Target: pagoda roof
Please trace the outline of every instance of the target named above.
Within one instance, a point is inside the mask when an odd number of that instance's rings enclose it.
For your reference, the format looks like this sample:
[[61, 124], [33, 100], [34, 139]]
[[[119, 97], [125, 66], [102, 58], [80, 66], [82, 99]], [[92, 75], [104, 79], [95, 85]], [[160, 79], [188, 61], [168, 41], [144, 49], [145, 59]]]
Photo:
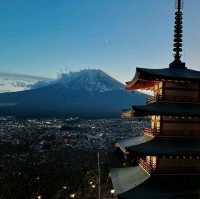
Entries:
[[153, 86], [155, 81], [168, 80], [187, 81], [192, 81], [197, 80], [195, 81], [200, 81], [200, 71], [198, 71], [186, 68], [187, 67], [182, 68], [174, 67], [168, 67], [170, 68], [156, 69], [140, 68], [136, 68], [136, 72], [135, 76], [132, 81], [128, 82], [127, 83], [127, 89], [130, 90], [139, 89], [143, 89], [148, 88]]
[[134, 111], [133, 115], [136, 116], [142, 116], [153, 115], [157, 115], [182, 116], [200, 116], [200, 104], [184, 103], [168, 103], [154, 102], [156, 103], [151, 103], [146, 105], [136, 106], [132, 106], [133, 111]]
[[141, 155], [200, 155], [200, 139], [191, 137], [192, 138], [186, 137], [153, 137], [155, 138], [151, 140], [144, 143], [139, 144], [126, 147], [126, 150], [131, 153]]
[[142, 183], [150, 177], [150, 175], [146, 172], [139, 166], [134, 166], [136, 167], [117, 168], [113, 168], [110, 172], [110, 176], [112, 181], [113, 187], [116, 191], [117, 195], [121, 194], [130, 190], [134, 188]]
[[155, 139], [151, 136], [146, 135], [142, 136], [138, 136], [131, 138], [126, 139], [118, 141], [115, 145], [115, 147], [121, 148], [119, 149], [125, 153], [127, 152], [126, 148], [129, 147], [133, 146], [134, 145], [138, 145], [144, 143], [153, 139]]
[[[199, 198], [200, 196], [200, 187], [199, 180], [200, 182], [200, 177], [198, 174], [197, 176], [193, 175], [180, 175], [177, 174], [173, 175], [153, 175], [151, 176], [142, 183], [136, 186], [130, 190], [121, 194], [117, 195], [119, 199], [133, 199], [150, 198], [159, 199], [163, 198], [170, 199], [175, 199], [179, 198], [183, 199], [194, 198]], [[134, 177], [132, 183], [134, 184]]]

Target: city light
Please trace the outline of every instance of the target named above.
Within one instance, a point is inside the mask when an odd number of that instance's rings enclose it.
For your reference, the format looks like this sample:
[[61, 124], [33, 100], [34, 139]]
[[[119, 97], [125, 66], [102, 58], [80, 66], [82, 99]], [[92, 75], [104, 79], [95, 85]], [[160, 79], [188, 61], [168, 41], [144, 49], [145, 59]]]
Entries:
[[112, 189], [110, 191], [112, 198], [114, 197], [115, 191], [116, 190]]
[[70, 194], [70, 198], [75, 198], [75, 193], [71, 193], [73, 194]]
[[92, 185], [93, 183], [93, 181], [90, 181], [89, 184]]
[[113, 189], [111, 189], [110, 192], [112, 195], [115, 194], [115, 190]]
[[42, 199], [42, 195], [38, 195], [37, 198], [38, 199]]
[[94, 185], [90, 186], [94, 189], [97, 187]]
[[36, 180], [40, 180], [40, 177], [38, 176], [37, 175]]
[[61, 187], [65, 190], [67, 189], [67, 186], [65, 186]]

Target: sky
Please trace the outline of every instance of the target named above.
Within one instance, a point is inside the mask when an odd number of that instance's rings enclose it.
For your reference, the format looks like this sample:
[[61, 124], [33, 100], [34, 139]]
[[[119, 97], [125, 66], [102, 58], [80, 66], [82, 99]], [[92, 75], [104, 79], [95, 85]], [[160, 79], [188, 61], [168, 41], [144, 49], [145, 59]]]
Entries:
[[[175, 2], [174, 0], [0, 0], [0, 72], [6, 72], [19, 73], [54, 78], [61, 72], [76, 71], [87, 68], [94, 68], [102, 70], [123, 82], [130, 80], [134, 75], [135, 67], [157, 68], [168, 67], [168, 64], [173, 61], [172, 50], [173, 31]], [[200, 0], [184, 0], [184, 44], [183, 59], [186, 63], [188, 67], [200, 70], [200, 61], [199, 57], [200, 47]]]

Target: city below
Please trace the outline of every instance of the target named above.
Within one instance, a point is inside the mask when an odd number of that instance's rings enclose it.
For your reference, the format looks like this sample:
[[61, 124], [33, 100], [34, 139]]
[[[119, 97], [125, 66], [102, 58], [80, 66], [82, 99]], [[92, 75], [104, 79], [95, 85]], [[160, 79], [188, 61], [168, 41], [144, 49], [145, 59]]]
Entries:
[[143, 128], [149, 125], [149, 121], [142, 119], [131, 120], [113, 119], [105, 119], [87, 120], [76, 118], [42, 118], [44, 119], [32, 118], [24, 119], [9, 116], [0, 118], [0, 146], [1, 150], [0, 169], [0, 198], [73, 198], [74, 193], [80, 198], [96, 198], [98, 193], [97, 184], [98, 175], [97, 168], [98, 161], [96, 156], [99, 152], [101, 173], [100, 174], [101, 180], [101, 194], [108, 197], [112, 188], [109, 176], [109, 171], [113, 165], [123, 165], [114, 155], [113, 143], [130, 137], [141, 135]]

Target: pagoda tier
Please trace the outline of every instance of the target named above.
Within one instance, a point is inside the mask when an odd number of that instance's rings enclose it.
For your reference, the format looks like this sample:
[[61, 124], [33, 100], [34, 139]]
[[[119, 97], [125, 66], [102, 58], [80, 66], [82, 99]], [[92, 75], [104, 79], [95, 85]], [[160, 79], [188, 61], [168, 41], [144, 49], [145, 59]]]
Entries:
[[148, 173], [152, 175], [174, 174], [200, 174], [200, 138], [188, 138], [172, 137], [174, 138], [166, 137], [159, 137], [143, 136], [138, 137], [118, 142], [115, 146], [121, 149], [121, 150], [128, 158], [136, 160], [140, 166], [142, 168]]
[[186, 116], [199, 117], [200, 115], [200, 104], [178, 103], [153, 103], [149, 104], [141, 106], [132, 106], [133, 112], [132, 116], [141, 116], [156, 115], [175, 116]]
[[[124, 115], [121, 115], [125, 117], [151, 116], [151, 129], [145, 129], [144, 133], [155, 136], [193, 136], [200, 137], [200, 131], [199, 133], [200, 125], [200, 72], [195, 71], [191, 72], [191, 70], [185, 69], [178, 69], [174, 68], [168, 70], [176, 70], [181, 71], [186, 70], [193, 74], [194, 81], [188, 80], [180, 80], [180, 77], [176, 73], [171, 74], [175, 79], [175, 74], [176, 74], [176, 80], [158, 80], [154, 81], [154, 85], [149, 87], [153, 92], [153, 96], [148, 96], [146, 105], [140, 106], [132, 106], [132, 110], [131, 110]], [[141, 79], [139, 80], [152, 83], [152, 81], [145, 79], [146, 75], [143, 75], [143, 80]], [[133, 83], [131, 89], [133, 89], [134, 85]], [[163, 71], [160, 68], [158, 71]], [[197, 74], [199, 74], [199, 80], [197, 75]], [[193, 75], [187, 75], [191, 77]], [[157, 71], [155, 69], [152, 71]], [[186, 72], [182, 74], [187, 74]], [[135, 81], [135, 85], [137, 84]]]
[[146, 142], [144, 136], [141, 136], [141, 144], [140, 142], [127, 146], [125, 146], [126, 151], [130, 153], [130, 155], [137, 156], [142, 156], [146, 155], [155, 156], [153, 155], [160, 156], [166, 155], [171, 156], [169, 155], [178, 156], [189, 156], [191, 155], [196, 157], [198, 155], [200, 160], [200, 139], [195, 138], [191, 137], [192, 138], [178, 137], [155, 137], [151, 139], [146, 139]]
[[169, 199], [182, 198], [180, 199], [196, 198], [200, 197], [199, 189], [200, 191], [200, 184], [199, 186], [200, 177], [199, 175], [195, 176], [196, 175], [155, 175], [151, 176], [146, 173], [141, 167], [135, 166], [137, 167], [120, 168], [111, 170], [110, 175], [112, 179], [114, 189], [115, 189], [119, 199], [130, 199], [137, 198], [141, 199], [145, 198], [162, 199], [164, 198]]
[[200, 71], [190, 70], [192, 69], [174, 67], [173, 68], [155, 69], [136, 68], [136, 72], [135, 76], [132, 81], [128, 82], [127, 83], [127, 88], [128, 90], [143, 89], [150, 89], [158, 82], [162, 81], [162, 82], [166, 81], [170, 81], [174, 80], [179, 81], [185, 81], [199, 82], [200, 80]]
[[136, 188], [129, 191], [118, 196], [118, 199], [130, 199], [139, 198], [144, 199], [142, 198], [161, 199], [178, 199], [176, 198], [183, 199], [196, 199], [200, 197], [199, 191], [200, 187], [193, 184], [198, 184], [200, 177], [196, 176], [197, 177], [191, 176], [179, 176], [173, 175], [175, 176], [163, 176], [151, 177], [148, 181]]

